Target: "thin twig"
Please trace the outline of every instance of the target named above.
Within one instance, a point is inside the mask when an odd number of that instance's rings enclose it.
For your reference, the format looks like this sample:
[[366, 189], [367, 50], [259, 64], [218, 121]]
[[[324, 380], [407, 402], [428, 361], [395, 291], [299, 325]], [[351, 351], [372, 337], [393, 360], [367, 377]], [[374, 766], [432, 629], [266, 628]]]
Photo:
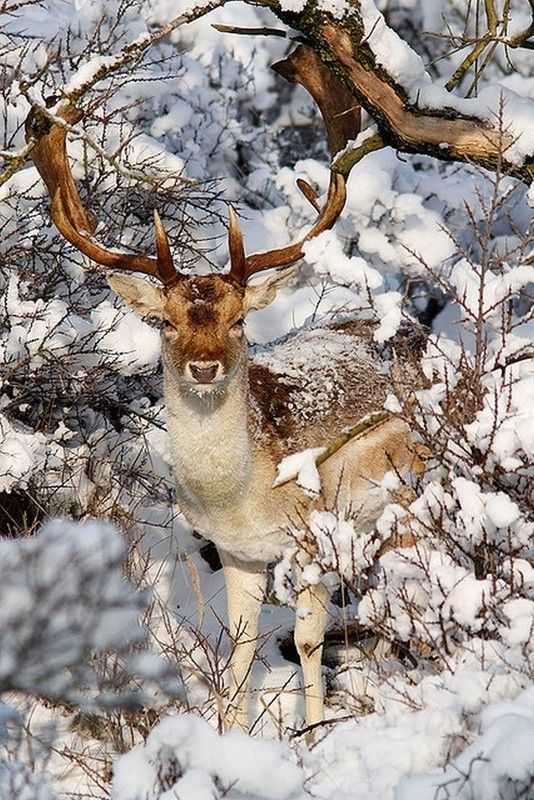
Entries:
[[249, 35], [276, 36], [286, 38], [287, 36], [287, 31], [281, 29], [262, 27], [255, 28], [253, 27], [249, 28], [224, 24], [217, 24], [213, 23], [212, 27], [219, 32], [236, 34], [241, 35]]
[[77, 100], [98, 82], [128, 65], [139, 60], [150, 47], [159, 42], [175, 30], [183, 25], [191, 22], [205, 15], [216, 8], [221, 7], [225, 4], [227, 0], [212, 0], [210, 2], [195, 8], [176, 17], [152, 34], [147, 34], [138, 38], [124, 47], [122, 52], [105, 63], [86, 81], [77, 88], [66, 94], [73, 103]]
[[[356, 424], [341, 434], [325, 449], [315, 457], [315, 465], [320, 466], [346, 444], [355, 438], [368, 432], [391, 418], [390, 412], [378, 412], [366, 416]], [[298, 477], [298, 471], [290, 475], [283, 480], [276, 482], [273, 488], [277, 488], [286, 484], [294, 480]]]
[[[139, 61], [146, 51], [181, 26], [197, 19], [214, 9], [224, 5], [227, 0], [212, 0], [208, 4], [195, 8], [176, 17], [153, 33], [142, 36], [126, 45], [120, 53], [108, 59], [84, 82], [68, 91], [63, 90], [63, 97], [74, 103], [82, 97], [97, 83], [122, 69], [126, 66]], [[12, 162], [0, 176], [0, 186], [9, 180], [16, 171], [26, 163], [35, 145], [35, 141], [30, 141], [25, 147], [11, 157], [5, 152], [1, 154], [3, 158]], [[98, 152], [99, 148], [91, 139], [86, 142]], [[132, 173], [131, 177], [140, 178], [146, 182], [147, 178], [140, 173], [139, 175]], [[75, 74], [68, 82], [75, 84]], [[100, 152], [109, 161], [109, 157]]]

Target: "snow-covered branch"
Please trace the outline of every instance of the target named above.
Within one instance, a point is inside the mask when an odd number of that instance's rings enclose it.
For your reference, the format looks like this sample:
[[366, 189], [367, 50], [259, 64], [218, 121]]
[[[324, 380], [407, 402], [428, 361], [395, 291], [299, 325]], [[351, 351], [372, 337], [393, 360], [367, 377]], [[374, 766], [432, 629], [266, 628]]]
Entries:
[[118, 759], [114, 767], [113, 796], [117, 800], [162, 800], [166, 797], [194, 798], [200, 796], [217, 800], [240, 800], [245, 797], [249, 800], [300, 800], [302, 793], [303, 773], [293, 760], [291, 752], [285, 743], [250, 738], [238, 729], [221, 736], [206, 722], [191, 715], [168, 716], [153, 729], [145, 742]]
[[[0, 541], [0, 691], [19, 690], [69, 701], [80, 701], [80, 692], [91, 688], [102, 688], [87, 656], [92, 652], [114, 651], [119, 653], [144, 638], [145, 633], [139, 625], [139, 617], [146, 604], [146, 599], [121, 577], [120, 570], [125, 554], [122, 538], [112, 525], [102, 522], [75, 523], [65, 520], [58, 520], [47, 524], [37, 537]], [[104, 693], [100, 698], [106, 702]]]
[[[529, 184], [534, 174], [534, 142], [532, 136], [534, 121], [534, 103], [498, 86], [488, 86], [477, 98], [467, 99], [451, 93], [433, 81], [425, 70], [421, 58], [388, 26], [372, 0], [332, 4], [332, 10], [325, 11], [325, 4], [314, 0], [305, 4], [299, 1], [288, 3], [277, 0], [260, 0], [260, 4], [268, 6], [282, 19], [305, 34], [322, 59], [335, 70], [362, 105], [375, 119], [384, 144], [406, 152], [427, 154], [443, 160], [471, 162], [490, 169], [498, 168]], [[355, 162], [346, 156], [338, 168], [344, 171]], [[498, 107], [503, 107], [504, 127], [499, 126]], [[355, 160], [361, 159], [361, 152], [356, 152]]]

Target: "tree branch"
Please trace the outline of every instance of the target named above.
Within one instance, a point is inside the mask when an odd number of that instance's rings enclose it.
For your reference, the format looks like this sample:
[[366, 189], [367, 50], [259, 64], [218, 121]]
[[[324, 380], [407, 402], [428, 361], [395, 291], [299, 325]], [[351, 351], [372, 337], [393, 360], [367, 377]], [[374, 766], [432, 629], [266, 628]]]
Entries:
[[273, 36], [284, 38], [288, 35], [286, 30], [263, 27], [246, 27], [224, 24], [217, 24], [213, 23], [212, 27], [219, 32], [224, 33], [228, 33], [242, 35], [250, 35]]
[[[375, 119], [379, 133], [341, 155], [335, 162], [335, 170], [343, 174], [368, 152], [389, 145], [403, 152], [426, 154], [442, 160], [472, 163], [491, 170], [497, 169], [528, 184], [534, 178], [534, 151], [517, 164], [509, 155], [515, 140], [497, 116], [494, 125], [476, 116], [463, 113], [445, 104], [437, 108], [424, 108], [409, 98], [408, 93], [394, 76], [390, 66], [381, 64], [371, 46], [372, 32], [366, 34], [359, 0], [350, 0], [350, 7], [343, 17], [323, 10], [325, 4], [315, 0], [309, 0], [299, 12], [285, 11], [280, 0], [247, 0], [250, 4], [270, 8], [283, 22], [300, 31], [325, 64], [334, 71], [354, 97]], [[72, 101], [77, 100], [99, 81], [139, 60], [146, 50], [180, 26], [196, 19], [225, 4], [226, 0], [213, 0], [205, 5], [180, 15], [155, 32], [130, 43], [119, 54], [101, 62], [88, 78], [78, 84], [74, 77], [65, 88], [64, 95]], [[480, 42], [481, 52], [487, 44], [496, 41], [496, 27], [499, 23], [492, 0], [485, 0], [489, 39]], [[533, 24], [528, 29], [503, 43], [509, 46], [527, 46]], [[26, 149], [9, 167], [4, 177], [9, 177], [30, 154]], [[476, 47], [461, 67], [464, 73], [479, 51]], [[377, 18], [383, 26], [383, 19]]]
[[[335, 440], [316, 456], [314, 460], [317, 467], [321, 465], [346, 444], [356, 438], [366, 434], [373, 429], [392, 418], [391, 414], [385, 411], [370, 414], [365, 417], [355, 425], [339, 435]], [[286, 484], [298, 478], [298, 472], [294, 472], [280, 481], [276, 481], [273, 488], [277, 488]]]
[[324, 10], [318, 0], [310, 0], [300, 12], [285, 12], [279, 0], [254, 0], [255, 5], [267, 6], [285, 22], [303, 33], [324, 62], [335, 71], [359, 102], [374, 117], [383, 143], [405, 152], [426, 154], [442, 160], [468, 162], [490, 169], [498, 169], [529, 184], [534, 176], [534, 152], [520, 163], [515, 163], [506, 155], [514, 143], [512, 135], [497, 124], [493, 126], [475, 115], [469, 116], [449, 107], [435, 108], [423, 108], [409, 99], [406, 91], [378, 60], [365, 33], [359, 0], [351, 0], [351, 8], [341, 19]]
[[[203, 16], [216, 8], [224, 5], [227, 0], [210, 0], [210, 2], [179, 15], [151, 34], [147, 33], [124, 46], [118, 54], [100, 60], [90, 76], [81, 81], [77, 81], [76, 72], [71, 78], [63, 89], [62, 96], [70, 101], [73, 105], [94, 86], [104, 79], [139, 61], [148, 49], [165, 38], [178, 28]], [[36, 143], [31, 139], [26, 146], [17, 153], [0, 152], [0, 157], [4, 160], [9, 162], [9, 166], [0, 176], [0, 186], [9, 180], [12, 176], [29, 158]], [[81, 74], [85, 74], [86, 62], [81, 66]], [[42, 106], [43, 113], [53, 114], [53, 109], [48, 111]], [[90, 142], [91, 146], [95, 147], [94, 142]], [[43, 73], [44, 67], [38, 74]]]
[[522, 47], [530, 49], [534, 49], [534, 42], [530, 40], [534, 37], [534, 0], [528, 0], [531, 7], [532, 18], [528, 27], [514, 36], [509, 38], [506, 42], [507, 46], [514, 48], [518, 48]]
[[371, 152], [384, 148], [386, 144], [378, 132], [364, 138], [359, 137], [353, 145], [349, 145], [346, 149], [337, 154], [331, 166], [332, 170], [341, 174], [347, 176], [354, 165]]

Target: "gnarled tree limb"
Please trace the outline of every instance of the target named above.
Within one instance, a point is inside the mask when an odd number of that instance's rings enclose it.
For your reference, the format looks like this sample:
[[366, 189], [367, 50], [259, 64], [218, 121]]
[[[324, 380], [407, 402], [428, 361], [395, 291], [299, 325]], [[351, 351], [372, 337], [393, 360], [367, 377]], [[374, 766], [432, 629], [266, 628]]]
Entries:
[[[323, 9], [327, 5], [319, 0], [306, 0], [299, 11], [285, 11], [281, 0], [245, 0], [251, 4], [269, 8], [284, 22], [299, 31], [325, 64], [334, 71], [358, 103], [368, 111], [377, 123], [378, 134], [358, 144], [353, 153], [347, 151], [334, 161], [333, 169], [345, 175], [352, 165], [370, 151], [388, 145], [405, 152], [426, 154], [442, 160], [466, 162], [514, 176], [528, 184], [534, 177], [534, 152], [530, 153], [519, 163], [508, 155], [514, 142], [512, 135], [499, 124], [497, 108], [493, 125], [482, 119], [464, 114], [450, 107], [424, 108], [409, 100], [407, 93], [383, 64], [379, 63], [366, 34], [362, 18], [360, 0], [347, 0], [347, 10], [343, 16]], [[109, 59], [85, 81], [71, 86], [65, 94], [71, 101], [80, 98], [98, 81], [137, 61], [147, 49], [177, 28], [225, 4], [226, 0], [209, 0], [206, 4], [177, 17], [155, 32], [127, 45], [117, 56]], [[532, 25], [519, 36], [518, 41], [508, 40], [503, 42], [509, 46], [524, 46], [532, 32]], [[29, 155], [28, 149], [9, 166], [5, 178], [10, 177]], [[488, 2], [486, 7], [489, 11], [488, 24], [494, 28], [493, 2]], [[530, 5], [534, 8], [534, 0], [529, 0]]]
[[428, 154], [442, 160], [468, 162], [490, 169], [498, 169], [529, 184], [534, 177], [534, 152], [521, 163], [516, 163], [506, 156], [514, 141], [510, 133], [499, 128], [497, 117], [495, 127], [474, 116], [468, 116], [450, 108], [421, 108], [410, 102], [405, 91], [378, 61], [366, 39], [359, 0], [350, 0], [350, 8], [341, 19], [324, 10], [324, 4], [316, 0], [308, 0], [301, 11], [285, 12], [279, 0], [254, 0], [254, 4], [268, 7], [281, 19], [305, 35], [309, 44], [319, 55], [322, 60], [335, 71], [362, 106], [375, 118], [382, 141], [404, 152]]

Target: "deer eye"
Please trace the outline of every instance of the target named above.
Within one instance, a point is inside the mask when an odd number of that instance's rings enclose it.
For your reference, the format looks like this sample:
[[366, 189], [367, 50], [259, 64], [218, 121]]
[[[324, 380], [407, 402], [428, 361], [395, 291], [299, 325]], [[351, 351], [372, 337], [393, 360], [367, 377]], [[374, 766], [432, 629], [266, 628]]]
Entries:
[[176, 327], [168, 320], [162, 320], [160, 324], [160, 328], [165, 332], [178, 332]]
[[244, 322], [244, 318], [243, 318], [236, 320], [231, 326], [230, 330], [237, 332], [242, 330], [243, 328]]

